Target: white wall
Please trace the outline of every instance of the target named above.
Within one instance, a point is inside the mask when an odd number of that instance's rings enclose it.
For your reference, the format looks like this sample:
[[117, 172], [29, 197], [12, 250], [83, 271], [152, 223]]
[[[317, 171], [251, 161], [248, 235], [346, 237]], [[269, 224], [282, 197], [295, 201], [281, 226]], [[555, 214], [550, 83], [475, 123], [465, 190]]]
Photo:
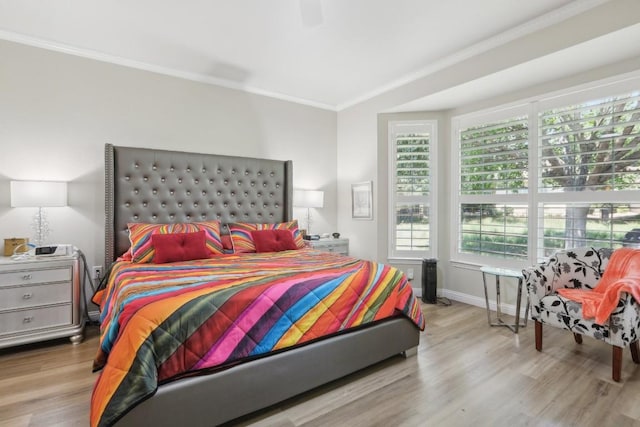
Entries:
[[[336, 208], [337, 176], [336, 113], [243, 92], [151, 73], [13, 43], [0, 40], [0, 239], [31, 236], [30, 221], [36, 209], [10, 208], [9, 180], [60, 180], [69, 182], [69, 207], [48, 209], [52, 233], [49, 241], [71, 243], [86, 253], [90, 265], [102, 265], [104, 261], [104, 144], [155, 148], [267, 158], [294, 161], [294, 187], [325, 190], [325, 208], [314, 211], [314, 231], [331, 232], [337, 228]], [[294, 216], [305, 214], [294, 209]]]
[[[637, 24], [632, 11], [640, 14], [640, 3], [627, 0], [618, 0], [610, 4], [606, 4], [569, 20], [523, 37], [435, 72], [338, 113], [338, 223], [343, 232], [351, 237], [351, 246], [353, 255], [387, 262], [387, 252], [387, 135], [385, 124], [388, 117], [401, 118], [402, 114], [391, 116], [384, 115], [384, 111], [398, 111], [398, 106], [429, 95], [437, 94], [476, 79], [480, 79], [552, 54], [561, 54], [564, 50], [625, 27]], [[439, 293], [473, 304], [484, 305], [481, 276], [477, 266], [453, 263], [450, 254], [454, 238], [451, 233], [452, 218], [457, 214], [451, 208], [451, 183], [449, 175], [451, 152], [450, 118], [455, 114], [473, 111], [564, 88], [640, 69], [640, 58], [635, 57], [588, 69], [582, 72], [544, 81], [532, 87], [523, 86], [505, 93], [500, 91], [471, 105], [461, 105], [453, 111], [435, 111], [405, 114], [408, 119], [419, 117], [438, 119], [439, 126], [438, 203], [438, 267]], [[363, 223], [351, 219], [349, 187], [351, 183], [361, 180], [374, 180], [374, 221]], [[405, 270], [414, 264], [408, 262], [393, 262]], [[515, 293], [507, 289], [506, 301], [513, 302]], [[417, 274], [413, 284], [414, 288], [420, 287], [420, 279]], [[519, 87], [510, 82], [511, 87]]]

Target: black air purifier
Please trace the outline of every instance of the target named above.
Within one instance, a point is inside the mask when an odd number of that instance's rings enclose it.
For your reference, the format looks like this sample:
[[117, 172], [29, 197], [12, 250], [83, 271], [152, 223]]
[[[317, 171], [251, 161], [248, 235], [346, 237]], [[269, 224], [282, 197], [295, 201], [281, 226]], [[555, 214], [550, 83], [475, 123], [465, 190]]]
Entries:
[[437, 297], [436, 293], [437, 289], [437, 260], [432, 258], [430, 259], [423, 259], [422, 264], [422, 301], [426, 303], [433, 304], [437, 304]]

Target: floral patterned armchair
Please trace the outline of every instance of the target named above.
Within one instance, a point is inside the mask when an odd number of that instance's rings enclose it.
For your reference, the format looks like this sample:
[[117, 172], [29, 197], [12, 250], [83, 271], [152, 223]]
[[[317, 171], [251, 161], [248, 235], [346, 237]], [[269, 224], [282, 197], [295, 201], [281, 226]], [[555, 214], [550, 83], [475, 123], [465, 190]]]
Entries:
[[612, 345], [612, 376], [615, 381], [621, 381], [622, 349], [629, 345], [634, 363], [640, 363], [638, 352], [638, 340], [640, 333], [640, 304], [630, 295], [625, 292], [605, 325], [596, 324], [593, 319], [584, 319], [582, 315], [582, 307], [580, 303], [567, 299], [557, 294], [556, 290], [562, 287], [592, 289], [596, 286], [604, 271], [612, 253], [612, 249], [584, 247], [568, 250], [559, 251], [546, 262], [524, 269], [523, 274], [530, 299], [532, 318], [535, 322], [535, 344], [538, 351], [542, 351], [542, 325], [546, 324], [571, 331], [577, 343], [582, 343], [582, 334], [605, 342]]

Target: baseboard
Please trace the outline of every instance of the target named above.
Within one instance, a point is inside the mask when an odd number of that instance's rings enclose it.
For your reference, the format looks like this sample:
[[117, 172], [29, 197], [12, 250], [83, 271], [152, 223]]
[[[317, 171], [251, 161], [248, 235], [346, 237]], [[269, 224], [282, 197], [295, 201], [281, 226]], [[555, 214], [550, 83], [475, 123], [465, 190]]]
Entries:
[[[419, 288], [412, 288], [413, 292], [414, 295], [419, 299], [421, 299], [422, 295], [422, 289], [421, 287]], [[443, 290], [438, 288], [436, 291], [436, 296], [439, 297], [443, 296]]]
[[[445, 289], [442, 292], [443, 296], [453, 300], [486, 309], [486, 303], [484, 298]], [[515, 304], [509, 304], [501, 303], [501, 312], [508, 315], [515, 316], [516, 310]], [[522, 320], [524, 317], [526, 306], [526, 296], [523, 296], [521, 304], [521, 311], [520, 315]], [[489, 307], [491, 311], [496, 311], [496, 301], [492, 300], [489, 300]]]
[[93, 322], [97, 322], [99, 319], [99, 311], [89, 311], [88, 313], [89, 319]]

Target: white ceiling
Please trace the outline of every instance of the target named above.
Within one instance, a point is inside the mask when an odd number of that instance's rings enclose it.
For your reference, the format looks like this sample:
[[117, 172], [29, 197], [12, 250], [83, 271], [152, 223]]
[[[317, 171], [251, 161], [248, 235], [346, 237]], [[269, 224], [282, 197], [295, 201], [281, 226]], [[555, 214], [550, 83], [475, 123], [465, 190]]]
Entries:
[[[563, 20], [603, 3], [607, 0], [295, 0], [197, 0], [178, 2], [170, 0], [70, 0], [62, 1], [40, 0], [0, 1], [0, 38], [190, 79], [217, 84], [333, 110], [339, 110], [389, 89], [422, 76], [442, 64], [461, 59], [461, 53], [471, 54]], [[432, 103], [409, 105], [409, 109], [438, 106]]]

